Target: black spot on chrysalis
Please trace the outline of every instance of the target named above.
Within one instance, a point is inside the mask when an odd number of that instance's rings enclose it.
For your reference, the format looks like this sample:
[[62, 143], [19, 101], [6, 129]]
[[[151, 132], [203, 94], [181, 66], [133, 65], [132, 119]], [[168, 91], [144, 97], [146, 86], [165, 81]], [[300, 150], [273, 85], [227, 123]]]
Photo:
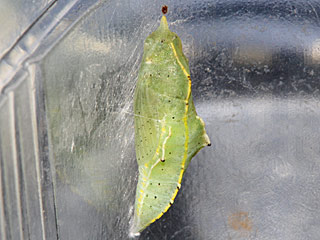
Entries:
[[160, 183], [157, 184], [160, 186]]
[[206, 146], [211, 146], [211, 143], [210, 143]]
[[165, 14], [168, 12], [168, 6], [167, 5], [163, 5], [162, 8], [162, 13]]
[[161, 162], [165, 162], [165, 159], [160, 159]]
[[155, 200], [157, 197], [158, 196], [154, 196]]

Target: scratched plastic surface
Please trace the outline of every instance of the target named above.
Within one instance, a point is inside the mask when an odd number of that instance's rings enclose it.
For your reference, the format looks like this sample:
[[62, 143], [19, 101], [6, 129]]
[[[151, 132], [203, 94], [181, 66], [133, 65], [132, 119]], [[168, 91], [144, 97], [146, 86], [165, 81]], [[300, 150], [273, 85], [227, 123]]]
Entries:
[[[49, 40], [44, 39], [37, 51], [30, 55], [23, 66], [27, 72], [27, 78], [18, 85], [16, 80], [1, 92], [0, 99], [0, 164], [7, 167], [2, 173], [0, 183], [13, 192], [11, 184], [5, 184], [10, 175], [5, 172], [9, 167], [10, 152], [2, 149], [8, 149], [14, 140], [6, 138], [16, 128], [26, 129], [28, 121], [20, 117], [26, 109], [19, 106], [31, 99], [36, 103], [31, 106], [30, 114], [34, 113], [35, 122], [30, 121], [39, 138], [39, 161], [48, 164], [37, 173], [47, 186], [42, 194], [46, 205], [48, 219], [42, 216], [42, 224], [56, 225], [57, 231], [46, 235], [48, 239], [128, 239], [134, 204], [137, 179], [137, 165], [135, 159], [132, 107], [133, 93], [143, 49], [143, 41], [159, 25], [161, 5], [169, 5], [168, 20], [170, 29], [178, 34], [182, 40], [185, 54], [189, 59], [194, 99], [198, 114], [203, 118], [213, 146], [204, 148], [192, 161], [184, 177], [181, 189], [173, 205], [165, 215], [146, 229], [137, 239], [167, 240], [194, 239], [232, 239], [283, 240], [319, 239], [320, 233], [320, 67], [320, 4], [316, 1], [238, 1], [234, 0], [208, 1], [126, 1], [104, 1], [96, 6], [94, 1], [81, 11], [81, 0], [72, 10], [49, 13], [58, 15], [62, 24], [48, 32]], [[9, 211], [0, 211], [0, 220], [3, 239], [20, 239], [7, 237], [10, 233], [3, 228], [5, 222]], [[24, 201], [22, 197], [22, 227], [31, 225], [25, 218]], [[17, 118], [15, 127], [6, 128], [12, 119]], [[19, 134], [19, 145], [25, 146], [23, 134]], [[6, 197], [1, 197], [0, 205], [6, 206]], [[29, 94], [24, 97], [16, 98], [24, 90]], [[27, 179], [32, 172], [22, 176]], [[19, 154], [12, 157], [19, 160]]]
[[24, 0], [26, 1], [18, 0], [14, 1], [8, 0], [0, 0], [0, 27], [1, 31], [0, 38], [0, 59], [6, 53], [23, 34], [29, 27], [50, 5], [54, 1], [46, 0], [35, 1], [31, 0]]

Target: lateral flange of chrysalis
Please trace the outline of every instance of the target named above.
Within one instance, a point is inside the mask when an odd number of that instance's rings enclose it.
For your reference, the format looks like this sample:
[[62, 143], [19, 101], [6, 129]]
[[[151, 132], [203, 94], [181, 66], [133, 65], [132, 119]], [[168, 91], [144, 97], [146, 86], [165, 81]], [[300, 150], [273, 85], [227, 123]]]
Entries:
[[203, 120], [197, 115], [192, 98], [190, 72], [187, 59], [183, 53], [181, 41], [177, 35], [169, 30], [166, 18], [163, 15], [159, 28], [145, 39], [143, 58], [140, 69], [134, 97], [135, 131], [135, 144], [136, 154], [139, 170], [139, 178], [136, 192], [135, 211], [131, 234], [137, 235], [149, 225], [162, 216], [171, 206], [180, 188], [183, 175], [193, 156], [202, 148], [210, 144], [210, 140], [206, 133]]

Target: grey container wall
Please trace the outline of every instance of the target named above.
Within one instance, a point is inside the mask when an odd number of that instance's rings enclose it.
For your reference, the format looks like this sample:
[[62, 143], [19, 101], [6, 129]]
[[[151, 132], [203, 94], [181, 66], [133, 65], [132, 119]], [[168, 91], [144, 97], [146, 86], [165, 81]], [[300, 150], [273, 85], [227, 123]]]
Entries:
[[145, 230], [138, 239], [146, 239], [319, 239], [320, 233], [320, 51], [320, 4], [316, 1], [199, 1], [87, 1], [14, 1], [0, 0], [1, 11], [6, 20], [0, 21], [0, 26], [6, 34], [0, 35], [0, 239], [127, 239], [132, 218], [137, 178], [137, 165], [135, 160], [132, 106], [133, 94], [143, 50], [143, 40], [159, 25], [161, 5], [169, 5], [168, 21], [170, 28], [181, 37], [185, 54], [189, 59], [194, 99], [199, 115], [204, 119], [213, 147], [203, 149], [192, 161], [184, 177], [181, 189], [173, 205], [165, 215]]

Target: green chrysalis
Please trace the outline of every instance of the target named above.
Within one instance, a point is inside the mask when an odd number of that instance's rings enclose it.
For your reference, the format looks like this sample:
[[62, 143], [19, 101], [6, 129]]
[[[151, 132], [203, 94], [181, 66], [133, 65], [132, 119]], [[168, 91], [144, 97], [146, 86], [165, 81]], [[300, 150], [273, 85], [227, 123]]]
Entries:
[[159, 28], [145, 39], [143, 58], [140, 69], [134, 97], [135, 131], [135, 140], [136, 156], [139, 168], [139, 178], [136, 193], [134, 220], [132, 233], [136, 235], [164, 214], [172, 204], [180, 188], [183, 175], [192, 157], [204, 146], [210, 145], [210, 141], [206, 133], [202, 119], [197, 115], [192, 98], [190, 73], [187, 59], [183, 53], [181, 41], [177, 35], [169, 30], [166, 18], [163, 15]]

